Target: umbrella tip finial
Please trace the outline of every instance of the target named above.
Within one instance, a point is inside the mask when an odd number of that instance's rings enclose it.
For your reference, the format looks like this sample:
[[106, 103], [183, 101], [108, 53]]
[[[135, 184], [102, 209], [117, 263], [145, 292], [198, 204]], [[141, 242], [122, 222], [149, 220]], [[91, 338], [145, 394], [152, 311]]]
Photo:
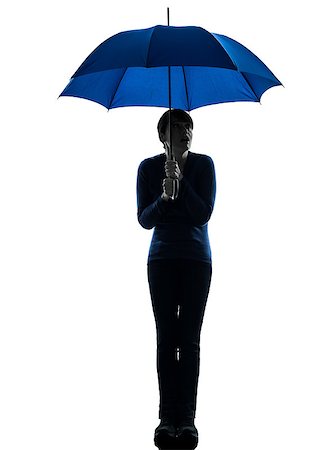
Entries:
[[167, 18], [168, 26], [170, 26], [170, 20], [169, 7], [167, 7]]

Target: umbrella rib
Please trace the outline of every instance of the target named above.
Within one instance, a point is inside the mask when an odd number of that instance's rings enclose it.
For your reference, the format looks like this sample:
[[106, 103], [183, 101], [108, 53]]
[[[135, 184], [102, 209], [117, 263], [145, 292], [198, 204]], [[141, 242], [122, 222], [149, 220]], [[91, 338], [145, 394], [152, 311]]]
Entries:
[[120, 79], [118, 84], [111, 98], [109, 105], [108, 110], [111, 109], [111, 104], [112, 106], [113, 101], [118, 90], [121, 82], [127, 70], [127, 67], [126, 67], [123, 74]]
[[153, 35], [154, 31], [154, 27], [153, 27], [149, 41], [148, 46], [147, 52], [146, 59], [145, 67], [148, 68], [149, 68], [148, 64], [148, 60], [150, 49], [152, 42]]
[[185, 69], [183, 65], [182, 68], [183, 73], [184, 77], [184, 80], [186, 96], [188, 108], [189, 113], [191, 109], [190, 108], [190, 104], [189, 99], [187, 86], [186, 79]]
[[260, 97], [259, 99], [255, 92], [251, 84], [250, 83], [247, 79], [243, 72], [239, 72], [242, 76], [248, 85], [254, 95], [259, 103], [260, 103]]

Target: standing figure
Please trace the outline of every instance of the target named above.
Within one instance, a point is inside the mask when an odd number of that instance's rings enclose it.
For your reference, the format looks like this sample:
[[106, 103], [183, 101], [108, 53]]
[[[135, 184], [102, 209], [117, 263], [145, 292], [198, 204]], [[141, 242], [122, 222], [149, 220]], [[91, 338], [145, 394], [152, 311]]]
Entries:
[[[140, 225], [146, 229], [154, 229], [149, 251], [147, 265], [149, 287], [157, 333], [157, 368], [160, 396], [159, 417], [161, 421], [155, 432], [154, 443], [160, 448], [196, 448], [198, 441], [198, 433], [194, 423], [200, 362], [200, 334], [211, 281], [212, 269], [211, 251], [207, 225], [213, 210], [216, 192], [216, 181], [213, 160], [207, 155], [190, 152], [193, 129], [193, 121], [189, 114], [183, 110], [173, 109], [171, 113], [171, 135], [173, 160], [166, 160], [169, 148], [169, 110], [164, 113], [158, 123], [159, 138], [166, 152], [144, 160], [139, 164], [137, 180], [137, 214]], [[174, 196], [173, 179], [178, 180], [178, 196]]]

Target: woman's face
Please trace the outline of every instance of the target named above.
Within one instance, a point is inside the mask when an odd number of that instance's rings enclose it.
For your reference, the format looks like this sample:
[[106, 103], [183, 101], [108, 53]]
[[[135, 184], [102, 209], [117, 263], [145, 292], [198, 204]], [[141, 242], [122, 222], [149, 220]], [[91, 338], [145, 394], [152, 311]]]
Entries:
[[[190, 122], [176, 119], [173, 118], [171, 130], [172, 134], [172, 139], [173, 153], [175, 157], [181, 157], [183, 153], [190, 149], [192, 140], [193, 131]], [[169, 143], [169, 123], [163, 136], [164, 142]]]

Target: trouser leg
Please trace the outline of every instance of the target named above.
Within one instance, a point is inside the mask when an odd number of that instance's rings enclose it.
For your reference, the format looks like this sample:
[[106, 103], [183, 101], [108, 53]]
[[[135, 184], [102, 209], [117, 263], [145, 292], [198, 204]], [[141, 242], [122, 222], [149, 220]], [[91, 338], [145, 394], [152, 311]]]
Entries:
[[211, 281], [212, 270], [211, 265], [196, 261], [186, 265], [183, 271], [183, 279], [180, 283], [182, 292], [179, 319], [179, 328], [180, 332], [179, 339], [178, 392], [178, 399], [176, 411], [178, 417], [183, 418], [194, 418], [196, 414], [196, 405], [198, 384], [200, 368], [200, 337], [206, 304]]
[[173, 264], [167, 264], [167, 260], [151, 262], [148, 266], [148, 278], [151, 296], [153, 311], [156, 325], [157, 343], [157, 368], [160, 397], [159, 418], [166, 417], [171, 417], [175, 415], [177, 400], [177, 362], [176, 358], [177, 336], [177, 299], [176, 294], [178, 287], [178, 282]]

